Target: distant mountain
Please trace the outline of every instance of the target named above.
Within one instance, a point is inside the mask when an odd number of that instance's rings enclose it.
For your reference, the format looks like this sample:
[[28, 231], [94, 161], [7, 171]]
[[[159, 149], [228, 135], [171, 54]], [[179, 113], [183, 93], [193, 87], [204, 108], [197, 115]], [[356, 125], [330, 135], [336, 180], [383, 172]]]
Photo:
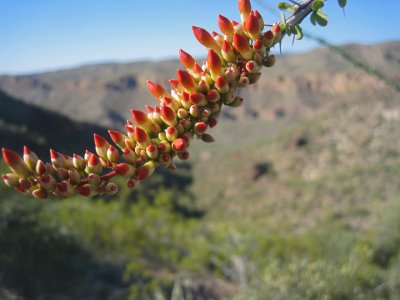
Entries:
[[0, 92], [0, 146], [10, 148], [15, 150], [21, 153], [23, 145], [26, 145], [43, 158], [49, 157], [49, 146], [58, 151], [71, 155], [74, 152], [83, 155], [85, 150], [93, 148], [93, 133], [106, 134], [106, 130], [102, 127], [81, 122], [74, 121], [65, 116], [24, 102], [16, 99], [1, 91]]
[[[173, 78], [177, 68], [181, 66], [178, 61], [170, 60], [168, 61], [147, 61], [124, 64], [112, 64], [92, 65], [61, 71], [23, 76], [0, 76], [0, 88], [9, 94], [28, 103], [67, 115], [73, 119], [116, 128], [122, 125], [126, 118], [130, 118], [129, 110], [133, 107], [143, 109], [146, 104], [156, 103], [147, 90], [146, 80], [156, 81], [168, 87], [168, 79]], [[338, 100], [331, 95], [345, 94], [367, 89], [373, 89], [376, 84], [375, 79], [354, 67], [342, 58], [326, 49], [320, 49], [305, 54], [283, 57], [277, 61], [278, 67], [264, 70], [264, 75], [257, 86], [241, 91], [247, 100], [242, 110], [226, 110], [225, 115], [230, 118], [254, 118], [271, 119], [308, 114], [331, 106]], [[400, 80], [398, 69], [400, 65], [400, 42], [392, 42], [373, 46], [357, 45], [350, 45], [343, 47], [344, 50], [360, 60], [380, 70], [393, 80]]]

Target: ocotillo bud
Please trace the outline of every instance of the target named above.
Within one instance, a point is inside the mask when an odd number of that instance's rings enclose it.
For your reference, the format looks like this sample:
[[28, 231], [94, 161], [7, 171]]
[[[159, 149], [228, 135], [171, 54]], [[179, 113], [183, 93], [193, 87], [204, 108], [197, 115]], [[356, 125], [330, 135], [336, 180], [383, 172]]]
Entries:
[[41, 187], [42, 188], [46, 190], [52, 190], [55, 188], [56, 182], [56, 181], [52, 175], [45, 174], [36, 179], [38, 180], [38, 182]]
[[171, 143], [168, 141], [166, 140], [161, 141], [158, 145], [158, 148], [159, 152], [164, 152], [169, 153], [171, 150]]
[[48, 198], [48, 192], [46, 190], [39, 188], [37, 189], [33, 191], [32, 190], [32, 195], [37, 199], [44, 199]]
[[169, 127], [165, 130], [166, 138], [168, 141], [172, 141], [176, 139], [178, 135], [178, 131], [177, 128], [171, 126]]
[[24, 151], [23, 149], [24, 154], [23, 155], [23, 159], [25, 163], [31, 171], [33, 171], [35, 170], [38, 159], [37, 155], [28, 148], [29, 147], [24, 146]]
[[151, 81], [147, 81], [148, 88], [150, 92], [155, 98], [159, 100], [161, 98], [167, 95], [168, 94], [166, 90], [160, 85]]
[[107, 159], [113, 164], [117, 163], [119, 160], [120, 156], [118, 151], [111, 145], [110, 145], [107, 151]]
[[222, 57], [228, 62], [235, 62], [236, 58], [235, 54], [234, 53], [233, 49], [229, 42], [225, 41], [222, 44], [221, 53]]
[[134, 136], [137, 143], [144, 149], [150, 144], [150, 139], [147, 133], [142, 129], [140, 127], [136, 127], [134, 131]]
[[20, 186], [24, 189], [27, 190], [30, 188], [31, 188], [32, 184], [31, 181], [24, 178], [19, 178], [19, 182], [18, 180]]
[[125, 161], [130, 164], [134, 164], [136, 160], [136, 156], [134, 152], [130, 149], [128, 148], [124, 148], [123, 151], [123, 156]]
[[215, 82], [215, 87], [217, 88], [218, 92], [223, 94], [228, 92], [229, 90], [229, 86], [227, 82], [224, 77], [220, 76], [218, 76]]
[[204, 94], [195, 92], [196, 93], [191, 93], [189, 97], [190, 101], [193, 105], [203, 106], [207, 104], [207, 99], [205, 95]]
[[259, 27], [261, 31], [263, 29], [265, 24], [264, 25], [264, 21], [262, 15], [257, 11], [259, 10], [255, 10], [253, 13], [255, 17], [256, 16], [259, 22]]
[[75, 189], [71, 184], [71, 183], [67, 181], [63, 181], [59, 183], [57, 183], [57, 192], [61, 195], [65, 197], [68, 197], [73, 195], [74, 193], [75, 195]]
[[189, 111], [190, 115], [196, 118], [197, 117], [200, 115], [201, 111], [200, 107], [197, 105], [191, 105], [189, 109]]
[[218, 75], [220, 75], [222, 71], [222, 64], [221, 60], [219, 56], [216, 52], [211, 49], [210, 49], [208, 53], [207, 60], [208, 67], [210, 71], [211, 75], [211, 76], [214, 80]]
[[92, 154], [89, 159], [85, 170], [88, 174], [90, 173], [101, 174], [103, 167], [99, 158], [94, 154]]
[[11, 150], [4, 148], [2, 148], [2, 150], [3, 158], [5, 162], [13, 172], [19, 175], [24, 177], [29, 176], [30, 172], [24, 161], [22, 159], [17, 153]]
[[136, 168], [131, 165], [126, 163], [120, 163], [115, 166], [115, 170], [120, 176], [127, 177], [131, 177], [134, 173]]
[[255, 61], [253, 61], [251, 60], [247, 62], [245, 68], [246, 66], [246, 70], [250, 73], [256, 73], [260, 72], [261, 68]]
[[205, 133], [201, 136], [202, 141], [206, 142], [207, 143], [213, 143], [215, 140], [213, 136], [209, 134]]
[[188, 115], [188, 111], [186, 110], [187, 109], [182, 108], [178, 109], [177, 114], [177, 116], [181, 119], [186, 119]]
[[136, 170], [135, 174], [135, 178], [142, 181], [143, 180], [147, 179], [154, 171], [156, 167], [156, 166], [155, 162], [151, 161], [148, 161], [142, 166]]
[[244, 20], [243, 27], [244, 31], [248, 36], [254, 40], [258, 39], [260, 36], [261, 30], [259, 21], [257, 17], [253, 14], [249, 14], [245, 21]]
[[44, 161], [38, 160], [36, 164], [36, 166], [35, 170], [38, 175], [43, 175], [46, 171], [46, 167], [44, 163], [42, 162]]
[[67, 163], [66, 163], [65, 159], [62, 154], [52, 149], [50, 149], [50, 154], [51, 162], [55, 169], [56, 168], [62, 167], [65, 168], [67, 167]]
[[73, 154], [73, 164], [76, 169], [81, 170], [81, 171], [85, 169], [86, 165], [86, 162], [84, 158], [76, 154]]
[[90, 197], [94, 196], [98, 194], [98, 188], [89, 184], [84, 184], [78, 188], [78, 192], [83, 196]]
[[177, 78], [179, 82], [188, 92], [192, 92], [196, 91], [196, 85], [192, 76], [187, 72], [183, 70], [179, 69], [177, 71]]
[[101, 181], [101, 180], [99, 175], [94, 173], [91, 173], [87, 176], [88, 180], [89, 184], [90, 184], [94, 186], [99, 186], [99, 185]]
[[222, 43], [224, 40], [224, 36], [214, 31], [211, 33], [213, 37], [216, 41], [219, 46], [220, 48], [222, 44]]
[[150, 121], [144, 112], [137, 110], [131, 110], [134, 121], [139, 127], [143, 129], [148, 133], [152, 133], [152, 126], [154, 123]]
[[149, 158], [152, 159], [157, 159], [158, 157], [158, 147], [154, 145], [149, 145], [146, 149], [146, 153]]
[[267, 67], [271, 67], [276, 63], [276, 59], [275, 55], [272, 54], [264, 58], [263, 63], [264, 66]]
[[97, 134], [94, 134], [95, 149], [98, 155], [102, 158], [106, 159], [107, 157], [107, 151], [110, 145], [105, 138]]
[[280, 24], [278, 23], [274, 25], [271, 30], [274, 35], [274, 39], [273, 44], [275, 44], [279, 42], [280, 42], [282, 36]]
[[239, 0], [238, 2], [238, 6], [242, 21], [244, 21], [251, 12], [251, 5], [250, 0]]
[[159, 162], [160, 162], [165, 165], [169, 165], [171, 161], [171, 157], [169, 153], [162, 153], [159, 158]]
[[212, 49], [218, 53], [220, 48], [218, 44], [209, 32], [202, 28], [196, 27], [197, 26], [192, 26], [192, 29], [195, 36], [198, 41], [203, 45], [208, 48]]
[[248, 77], [244, 76], [241, 76], [239, 80], [238, 87], [244, 87], [248, 86], [250, 82]]
[[270, 30], [269, 30], [265, 32], [262, 37], [262, 41], [264, 45], [266, 48], [270, 48], [273, 44], [274, 40], [274, 33]]
[[180, 48], [179, 53], [180, 60], [183, 66], [188, 69], [192, 70], [195, 64], [196, 63], [194, 59], [190, 54], [186, 52], [181, 49]]
[[164, 122], [166, 124], [169, 126], [176, 126], [177, 124], [176, 114], [173, 109], [168, 106], [164, 105], [161, 108], [161, 118]]
[[128, 139], [128, 136], [125, 135], [118, 131], [113, 130], [109, 130], [108, 132], [112, 140], [119, 148], [124, 149], [125, 147], [125, 140]]
[[118, 191], [119, 190], [118, 186], [114, 183], [110, 183], [112, 182], [108, 183], [107, 183], [105, 188], [105, 192], [109, 195], [115, 195]]
[[208, 121], [208, 123], [210, 127], [211, 128], [215, 127], [217, 125], [218, 121], [216, 118], [210, 118]]
[[57, 171], [57, 176], [62, 180], [68, 180], [69, 178], [69, 173], [67, 169], [63, 168], [58, 168]]
[[172, 149], [176, 152], [180, 152], [186, 149], [187, 145], [186, 141], [185, 140], [181, 138], [178, 138], [174, 140], [172, 144]]
[[208, 127], [206, 123], [204, 122], [197, 122], [194, 127], [194, 130], [195, 134], [200, 135], [204, 134], [206, 131]]
[[6, 173], [8, 174], [3, 174], [2, 177], [5, 184], [12, 188], [16, 187], [20, 185], [19, 182], [19, 176], [13, 173]]
[[178, 154], [179, 159], [184, 160], [185, 160], [189, 159], [190, 155], [188, 151], [184, 150], [186, 151], [183, 151], [179, 153]]
[[75, 169], [74, 168], [68, 171], [69, 175], [70, 182], [74, 185], [76, 185], [80, 182], [81, 176], [79, 172]]
[[220, 99], [220, 95], [218, 91], [214, 89], [212, 89], [207, 92], [207, 98], [209, 102], [214, 103], [219, 101]]
[[223, 33], [227, 35], [233, 35], [234, 31], [234, 28], [231, 21], [227, 18], [221, 15], [218, 15], [218, 25], [222, 33]]
[[246, 37], [238, 33], [235, 33], [233, 39], [233, 46], [240, 54], [244, 59], [249, 60], [253, 58], [254, 52], [251, 47]]

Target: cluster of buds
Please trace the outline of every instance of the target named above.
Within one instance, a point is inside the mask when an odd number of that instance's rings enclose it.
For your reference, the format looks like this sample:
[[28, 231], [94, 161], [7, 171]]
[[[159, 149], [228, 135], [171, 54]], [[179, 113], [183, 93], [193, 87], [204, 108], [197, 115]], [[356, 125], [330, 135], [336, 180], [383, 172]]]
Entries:
[[150, 93], [155, 97], [159, 104], [154, 107], [146, 106], [146, 112], [132, 110], [133, 122], [128, 120], [125, 125], [126, 133], [109, 130], [109, 135], [114, 145], [110, 144], [104, 137], [95, 134], [94, 138], [96, 153], [87, 152], [82, 156], [75, 154], [72, 157], [50, 149], [51, 162], [45, 163], [25, 146], [22, 159], [16, 152], [3, 148], [2, 151], [4, 160], [13, 173], [3, 174], [4, 183], [23, 193], [30, 194], [37, 198], [45, 198], [50, 195], [67, 197], [78, 193], [85, 196], [108, 194], [115, 194], [118, 190], [118, 186], [110, 181], [116, 175], [124, 177], [129, 188], [134, 188], [139, 182], [148, 178], [158, 166], [175, 169], [174, 158], [185, 160], [189, 158], [188, 148], [194, 137], [208, 143], [213, 142], [214, 138], [206, 131], [216, 125], [223, 104], [234, 107], [242, 105], [243, 99], [236, 94], [237, 89], [254, 83], [260, 78], [262, 66], [271, 67], [275, 62], [275, 57], [270, 52], [270, 48], [281, 40], [281, 30], [278, 23], [270, 30], [264, 31], [264, 20], [258, 11], [252, 11], [250, 0], [239, 0], [239, 7], [241, 22], [232, 21], [221, 15], [217, 18], [221, 33], [210, 32], [198, 27], [192, 26], [194, 37], [209, 50], [206, 61], [199, 65], [191, 55], [181, 49], [179, 54], [181, 62], [185, 69], [177, 69], [176, 79], [170, 79], [171, 91], [151, 81], [147, 82]]

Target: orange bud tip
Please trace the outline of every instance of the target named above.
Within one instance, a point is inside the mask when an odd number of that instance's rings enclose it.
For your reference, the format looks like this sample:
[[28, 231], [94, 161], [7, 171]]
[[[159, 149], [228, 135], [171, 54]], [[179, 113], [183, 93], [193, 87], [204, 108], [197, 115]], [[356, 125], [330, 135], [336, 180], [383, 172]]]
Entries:
[[108, 143], [105, 138], [97, 134], [94, 134], [94, 139], [96, 148], [97, 147], [102, 147], [108, 144]]
[[50, 155], [51, 159], [57, 159], [59, 157], [59, 153], [56, 151], [52, 149], [50, 149]]
[[161, 97], [165, 96], [166, 92], [164, 88], [158, 84], [150, 81], [147, 81], [147, 84], [150, 92], [153, 96], [157, 98], [161, 98]]
[[195, 91], [196, 87], [193, 77], [187, 72], [183, 70], [179, 69], [177, 71], [177, 78], [179, 82], [180, 83], [181, 83], [183, 87], [189, 91]]
[[11, 166], [15, 165], [20, 164], [21, 160], [20, 156], [15, 152], [11, 150], [4, 148], [2, 148], [2, 152], [4, 161], [10, 166]]
[[219, 48], [217, 43], [210, 33], [204, 29], [199, 27], [193, 26], [192, 25], [192, 29], [195, 36], [198, 41], [203, 45], [208, 48], [212, 48], [212, 49], [216, 50]]
[[139, 126], [144, 124], [146, 123], [148, 119], [146, 115], [146, 114], [141, 111], [137, 110], [131, 110], [132, 115], [135, 122], [135, 123], [139, 125]]
[[239, 12], [246, 15], [250, 14], [251, 10], [251, 5], [250, 0], [239, 0], [238, 3]]
[[232, 35], [234, 31], [234, 28], [232, 22], [227, 18], [221, 15], [218, 15], [218, 25], [222, 33], [229, 35]]
[[29, 155], [31, 152], [31, 150], [26, 146], [24, 146], [23, 151], [23, 152], [25, 155]]
[[181, 62], [184, 67], [189, 69], [193, 69], [194, 66], [196, 62], [195, 61], [193, 57], [189, 54], [181, 49], [179, 50], [179, 54], [180, 60]]

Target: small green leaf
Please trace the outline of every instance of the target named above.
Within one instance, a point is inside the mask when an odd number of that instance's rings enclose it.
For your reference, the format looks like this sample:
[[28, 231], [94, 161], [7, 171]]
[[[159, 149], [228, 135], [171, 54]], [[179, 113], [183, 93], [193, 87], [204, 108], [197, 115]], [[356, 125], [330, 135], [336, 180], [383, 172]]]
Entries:
[[278, 3], [278, 8], [283, 11], [292, 11], [294, 10], [294, 6], [288, 3], [283, 2], [279, 2], [281, 3]]
[[304, 36], [303, 33], [301, 26], [297, 24], [298, 25], [295, 25], [294, 29], [295, 31], [295, 35], [297, 40], [301, 40], [303, 37]]
[[327, 25], [328, 23], [328, 18], [327, 14], [321, 11], [321, 10], [317, 10], [319, 11], [316, 11], [315, 20], [317, 24], [323, 27]]
[[315, 11], [311, 14], [310, 19], [311, 23], [315, 26], [317, 25], [316, 20], [316, 12]]
[[324, 2], [321, 0], [317, 1], [315, 1], [312, 5], [312, 10], [315, 11], [319, 10], [320, 9], [324, 6]]
[[343, 8], [346, 6], [347, 2], [347, 0], [338, 0], [339, 5], [342, 9]]

